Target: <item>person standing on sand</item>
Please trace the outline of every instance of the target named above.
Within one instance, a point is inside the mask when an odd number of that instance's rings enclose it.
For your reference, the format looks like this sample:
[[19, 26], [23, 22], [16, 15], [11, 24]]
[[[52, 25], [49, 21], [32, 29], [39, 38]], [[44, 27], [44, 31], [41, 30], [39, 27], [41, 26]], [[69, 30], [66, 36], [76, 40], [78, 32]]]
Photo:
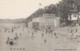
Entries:
[[17, 40], [18, 38], [17, 32], [15, 35], [16, 35], [14, 38], [14, 40]]
[[57, 33], [56, 35], [55, 29], [52, 34], [52, 36], [55, 36], [53, 37], [58, 38]]
[[42, 37], [44, 37], [44, 34], [42, 32]]
[[8, 37], [7, 40], [6, 44], [8, 44], [8, 43], [10, 39], [10, 37]]
[[58, 38], [57, 34], [55, 33], [57, 32], [54, 32], [54, 36], [57, 38]]
[[44, 43], [48, 42], [46, 41], [48, 40], [44, 39]]
[[77, 32], [79, 28], [79, 24], [76, 24], [76, 25], [75, 29], [76, 27], [75, 31]]
[[32, 33], [31, 37], [33, 40], [34, 36], [34, 33]]
[[71, 37], [75, 36], [74, 35], [74, 29], [72, 27], [70, 33], [71, 31]]

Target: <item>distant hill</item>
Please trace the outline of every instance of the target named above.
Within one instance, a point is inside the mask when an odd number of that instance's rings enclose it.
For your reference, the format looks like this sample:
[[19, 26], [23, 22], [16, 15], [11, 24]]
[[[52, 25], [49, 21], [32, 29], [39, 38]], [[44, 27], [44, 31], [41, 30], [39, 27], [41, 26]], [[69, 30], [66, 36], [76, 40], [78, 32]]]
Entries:
[[22, 18], [18, 19], [0, 19], [0, 23], [24, 23], [25, 19], [26, 18]]

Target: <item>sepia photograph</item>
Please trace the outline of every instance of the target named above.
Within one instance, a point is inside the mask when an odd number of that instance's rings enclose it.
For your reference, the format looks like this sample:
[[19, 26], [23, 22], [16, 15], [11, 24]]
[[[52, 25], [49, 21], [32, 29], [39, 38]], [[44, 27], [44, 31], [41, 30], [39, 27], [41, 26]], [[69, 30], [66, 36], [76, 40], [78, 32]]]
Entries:
[[80, 0], [0, 0], [0, 51], [80, 51]]

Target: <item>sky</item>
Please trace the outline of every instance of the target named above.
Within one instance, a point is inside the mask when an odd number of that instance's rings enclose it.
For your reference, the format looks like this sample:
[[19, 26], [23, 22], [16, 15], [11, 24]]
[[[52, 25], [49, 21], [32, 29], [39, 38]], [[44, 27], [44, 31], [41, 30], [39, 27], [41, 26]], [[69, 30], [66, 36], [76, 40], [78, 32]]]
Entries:
[[[0, 19], [13, 19], [26, 18], [32, 14], [33, 13], [40, 8], [44, 8], [46, 6], [50, 4], [55, 4], [59, 2], [60, 1], [62, 0], [0, 0]], [[41, 2], [41, 7], [40, 5]]]

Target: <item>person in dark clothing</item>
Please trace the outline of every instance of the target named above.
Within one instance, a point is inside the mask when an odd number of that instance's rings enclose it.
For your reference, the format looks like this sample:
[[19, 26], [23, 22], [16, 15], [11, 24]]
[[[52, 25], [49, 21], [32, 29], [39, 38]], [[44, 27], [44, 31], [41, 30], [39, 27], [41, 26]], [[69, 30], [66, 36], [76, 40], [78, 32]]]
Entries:
[[57, 38], [58, 38], [57, 34], [55, 33], [57, 32], [54, 32], [54, 36]]
[[44, 36], [43, 32], [42, 34], [42, 38]]
[[8, 37], [7, 40], [6, 44], [7, 42], [7, 45], [10, 39], [10, 37]]
[[45, 38], [44, 41], [45, 44], [47, 42]]
[[14, 42], [11, 40], [9, 43], [11, 46], [14, 45]]

